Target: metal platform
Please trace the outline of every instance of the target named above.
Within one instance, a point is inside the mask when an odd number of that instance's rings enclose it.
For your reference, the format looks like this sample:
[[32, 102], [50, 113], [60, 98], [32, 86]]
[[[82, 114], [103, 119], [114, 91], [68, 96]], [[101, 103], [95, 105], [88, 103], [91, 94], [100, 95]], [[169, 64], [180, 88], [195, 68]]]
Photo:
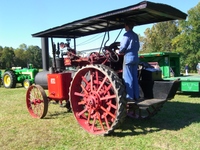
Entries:
[[162, 103], [166, 101], [166, 99], [158, 99], [155, 98], [151, 99], [140, 99], [139, 101], [131, 102], [127, 102], [128, 105], [136, 105], [140, 107], [147, 107], [157, 104]]

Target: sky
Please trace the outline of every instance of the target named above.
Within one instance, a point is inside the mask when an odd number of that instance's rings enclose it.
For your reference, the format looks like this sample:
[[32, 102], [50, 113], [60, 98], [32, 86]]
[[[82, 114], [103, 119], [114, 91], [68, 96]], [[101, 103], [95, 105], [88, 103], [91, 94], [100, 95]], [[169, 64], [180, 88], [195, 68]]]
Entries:
[[[32, 37], [32, 34], [39, 32], [58, 26], [77, 20], [109, 11], [125, 7], [136, 4], [143, 0], [0, 0], [1, 4], [0, 13], [0, 46], [5, 47], [5, 46], [10, 47], [17, 48], [23, 43], [28, 46], [32, 45], [41, 47], [41, 38]], [[151, 0], [151, 2], [162, 3], [170, 5], [186, 13], [192, 8], [196, 6], [200, 1], [200, 0]], [[101, 35], [92, 35], [94, 36], [83, 38], [78, 38], [76, 42], [78, 50], [82, 50], [99, 47], [101, 45], [102, 37]], [[144, 31], [152, 26], [152, 24], [148, 25], [136, 26], [134, 30], [137, 34], [143, 35]], [[95, 47], [91, 44], [95, 40], [100, 44]], [[55, 42], [65, 42], [65, 39], [56, 39]], [[113, 36], [114, 40], [116, 38], [115, 33]], [[119, 39], [123, 37], [119, 37]]]

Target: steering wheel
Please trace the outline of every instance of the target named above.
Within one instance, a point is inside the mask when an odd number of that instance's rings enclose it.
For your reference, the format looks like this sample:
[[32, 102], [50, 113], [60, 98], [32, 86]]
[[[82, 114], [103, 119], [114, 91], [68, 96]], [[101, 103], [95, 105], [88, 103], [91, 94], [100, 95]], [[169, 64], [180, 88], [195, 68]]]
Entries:
[[103, 50], [102, 51], [105, 57], [109, 58], [110, 60], [114, 62], [118, 62], [119, 61], [119, 57], [117, 53], [116, 52], [117, 49], [119, 49], [118, 46], [120, 46], [120, 42], [115, 42], [113, 43], [109, 46], [105, 46]]
[[93, 62], [93, 60], [98, 59], [100, 55], [98, 52], [91, 52], [88, 58], [88, 60]]
[[119, 49], [120, 43], [121, 42], [115, 42], [111, 44], [110, 45], [109, 47], [111, 47], [109, 48], [115, 51]]

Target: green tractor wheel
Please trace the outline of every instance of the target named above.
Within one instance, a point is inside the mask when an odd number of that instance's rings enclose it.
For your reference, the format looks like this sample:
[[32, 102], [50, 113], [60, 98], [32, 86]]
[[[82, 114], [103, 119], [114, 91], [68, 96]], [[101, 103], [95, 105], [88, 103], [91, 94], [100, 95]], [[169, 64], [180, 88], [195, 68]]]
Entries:
[[5, 88], [15, 88], [16, 86], [16, 77], [13, 71], [9, 70], [10, 71], [6, 71], [3, 75], [3, 79], [2, 77], [3, 81], [3, 84]]
[[31, 86], [31, 84], [30, 80], [26, 79], [23, 81], [23, 86], [26, 90], [27, 89]]

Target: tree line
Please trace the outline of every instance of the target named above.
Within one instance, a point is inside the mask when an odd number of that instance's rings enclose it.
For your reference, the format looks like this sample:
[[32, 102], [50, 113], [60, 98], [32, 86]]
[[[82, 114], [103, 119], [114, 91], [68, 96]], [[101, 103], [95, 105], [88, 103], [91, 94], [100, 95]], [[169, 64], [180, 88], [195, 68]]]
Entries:
[[0, 46], [0, 69], [4, 69], [14, 67], [23, 67], [23, 68], [27, 67], [27, 65], [31, 63], [36, 68], [42, 68], [42, 51], [40, 47], [38, 46], [27, 46], [26, 44], [22, 44], [18, 47], [20, 48], [15, 49], [11, 47], [4, 47]]
[[142, 42], [142, 47], [140, 53], [153, 52], [175, 52], [180, 53], [180, 64], [182, 68], [180, 69], [183, 71], [186, 64], [188, 64], [190, 72], [196, 72], [196, 66], [200, 61], [200, 3], [198, 3], [195, 7], [191, 8], [188, 12], [188, 15], [186, 20], [173, 21], [163, 22], [155, 24], [150, 28], [147, 28], [144, 33], [144, 36], [139, 35], [140, 39], [141, 44]]
[[[173, 52], [180, 53], [181, 58], [180, 59], [181, 70], [183, 71], [186, 64], [188, 64], [190, 72], [196, 71], [196, 66], [199, 61], [200, 63], [200, 1], [195, 7], [191, 8], [188, 12], [188, 16], [186, 20], [181, 20], [162, 22], [154, 24], [151, 28], [146, 29], [143, 36], [139, 35], [141, 45], [142, 45], [141, 49], [139, 53], [154, 52]], [[31, 63], [38, 68], [42, 68], [42, 51], [40, 47], [36, 46], [28, 46], [25, 44], [21, 44], [16, 50], [11, 47], [4, 47], [4, 48], [0, 46], [0, 68], [9, 68], [13, 66], [17, 66], [26, 67], [27, 63]]]

